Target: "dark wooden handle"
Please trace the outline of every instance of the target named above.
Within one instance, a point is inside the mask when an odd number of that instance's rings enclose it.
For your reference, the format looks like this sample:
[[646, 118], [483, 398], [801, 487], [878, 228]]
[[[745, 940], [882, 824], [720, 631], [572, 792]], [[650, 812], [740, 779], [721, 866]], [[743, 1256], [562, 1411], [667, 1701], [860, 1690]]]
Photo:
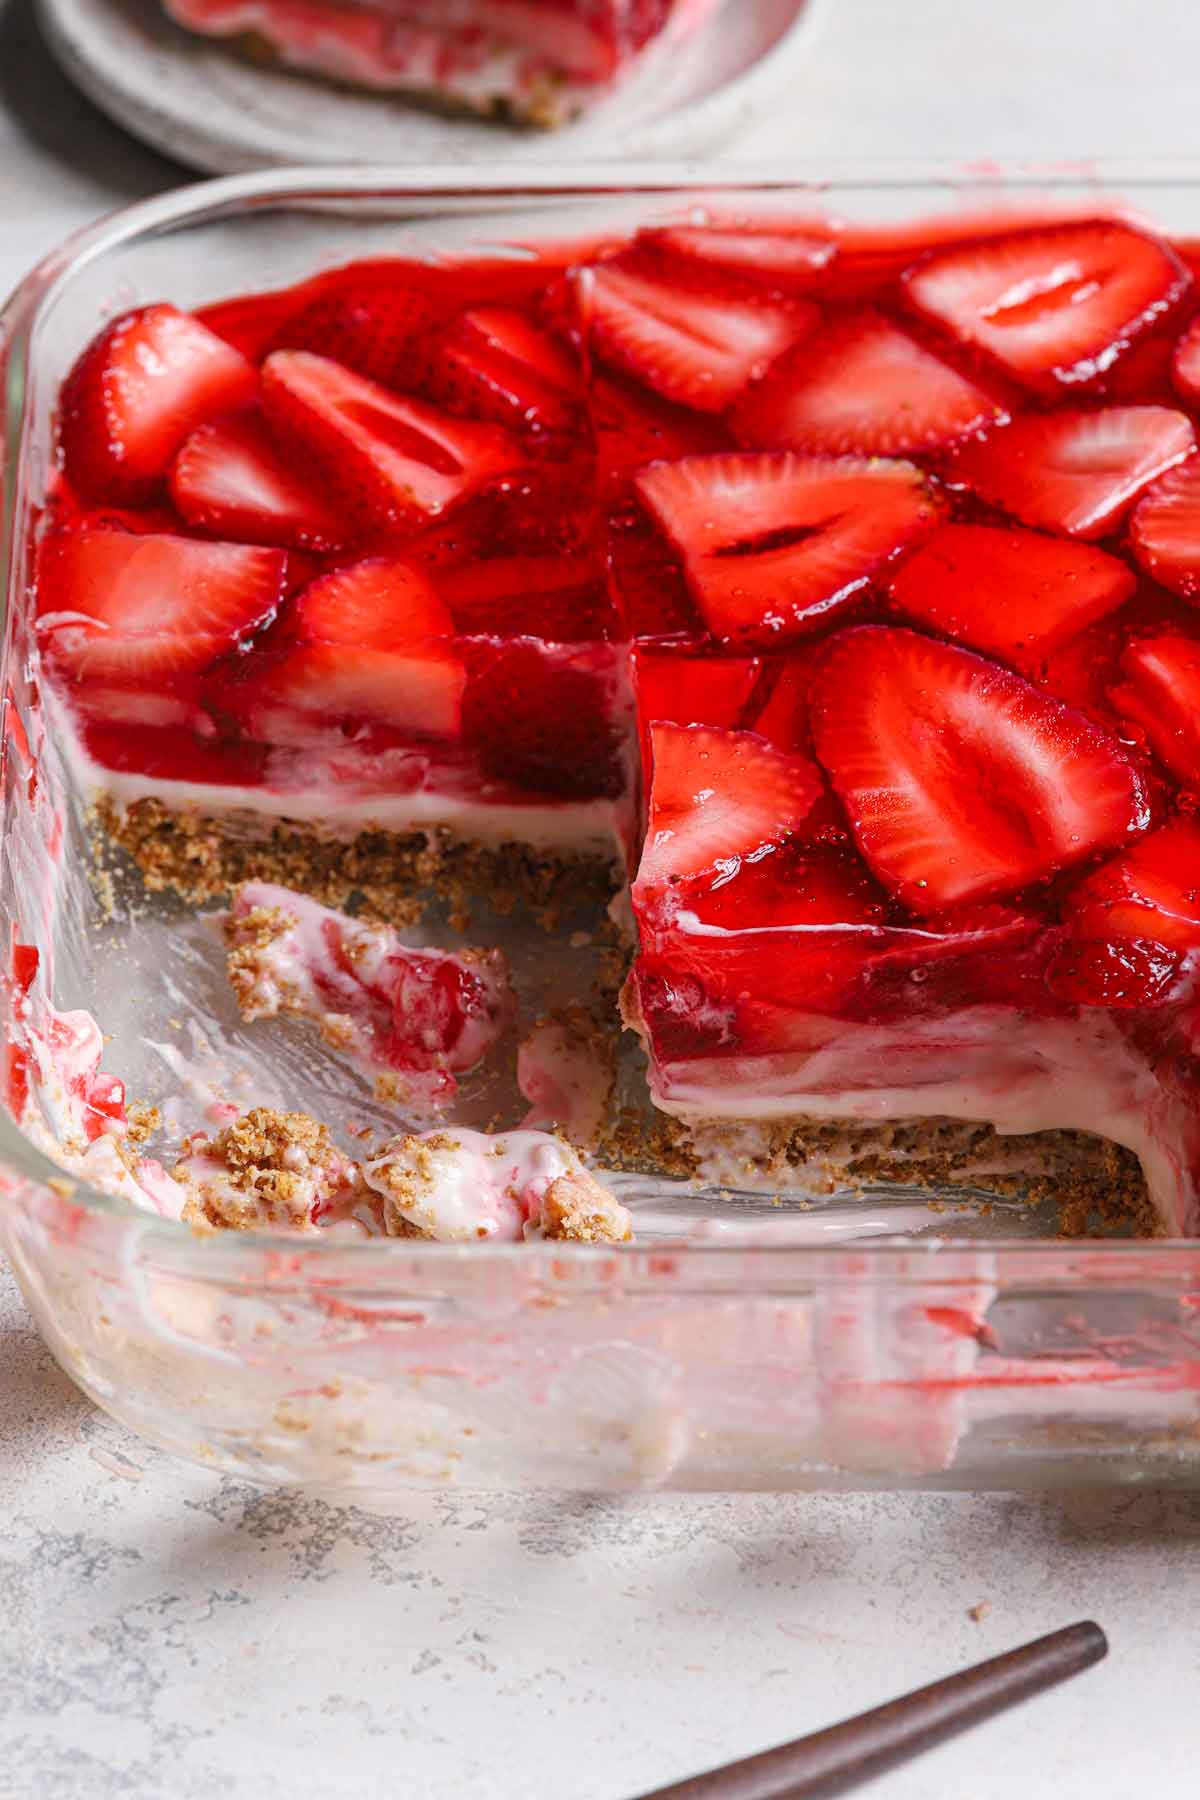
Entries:
[[1099, 1625], [1089, 1621], [1060, 1630], [826, 1729], [746, 1759], [640, 1796], [640, 1800], [828, 1800], [952, 1735], [1098, 1662], [1107, 1654], [1107, 1640]]

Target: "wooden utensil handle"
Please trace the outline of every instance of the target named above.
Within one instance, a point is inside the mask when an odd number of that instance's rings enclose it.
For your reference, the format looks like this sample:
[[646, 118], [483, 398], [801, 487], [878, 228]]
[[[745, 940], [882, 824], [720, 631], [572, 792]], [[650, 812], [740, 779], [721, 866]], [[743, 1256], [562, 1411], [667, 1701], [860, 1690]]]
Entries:
[[1101, 1628], [1091, 1621], [1075, 1624], [823, 1730], [746, 1759], [643, 1795], [639, 1800], [828, 1800], [952, 1735], [1094, 1664], [1107, 1654], [1107, 1641]]

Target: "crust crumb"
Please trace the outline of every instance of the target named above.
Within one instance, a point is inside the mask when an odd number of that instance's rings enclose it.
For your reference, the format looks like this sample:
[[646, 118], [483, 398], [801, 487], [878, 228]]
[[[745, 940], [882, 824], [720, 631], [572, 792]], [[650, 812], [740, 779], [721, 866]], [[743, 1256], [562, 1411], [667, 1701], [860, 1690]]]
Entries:
[[256, 1107], [209, 1139], [200, 1139], [171, 1172], [190, 1192], [180, 1217], [199, 1229], [249, 1230], [275, 1225], [305, 1229], [312, 1227], [314, 1206], [345, 1186], [353, 1167], [331, 1141], [327, 1127], [303, 1113]]
[[542, 1233], [546, 1239], [590, 1243], [610, 1242], [617, 1243], [629, 1242], [633, 1236], [631, 1219], [626, 1209], [584, 1169], [566, 1172], [551, 1183], [541, 1204]]
[[146, 1103], [134, 1103], [127, 1108], [127, 1126], [126, 1139], [134, 1145], [142, 1145], [162, 1126], [162, 1115], [158, 1106]]

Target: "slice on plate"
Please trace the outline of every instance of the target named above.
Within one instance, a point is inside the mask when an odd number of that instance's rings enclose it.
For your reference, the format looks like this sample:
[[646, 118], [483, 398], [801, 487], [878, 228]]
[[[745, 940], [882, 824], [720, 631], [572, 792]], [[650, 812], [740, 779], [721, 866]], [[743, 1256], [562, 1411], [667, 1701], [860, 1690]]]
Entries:
[[1099, 381], [1130, 345], [1167, 315], [1191, 285], [1188, 271], [1169, 245], [1118, 222], [1100, 220], [1043, 228], [933, 252], [907, 272], [903, 282], [912, 305], [963, 345], [985, 352], [1013, 376], [1038, 392], [1053, 395]]
[[877, 878], [911, 910], [924, 915], [996, 895], [1011, 895], [1138, 835], [1150, 820], [1142, 782], [1117, 741], [1085, 718], [996, 663], [904, 628], [862, 626], [832, 639], [813, 694], [812, 725], [816, 752], [845, 808], [851, 832]]
[[730, 644], [777, 647], [817, 625], [883, 573], [891, 561], [930, 533], [941, 517], [939, 505], [919, 470], [907, 462], [878, 459], [804, 457], [785, 452], [746, 452], [693, 457], [651, 465], [636, 477], [637, 492], [678, 552], [698, 607], [714, 636]]
[[1019, 418], [980, 441], [966, 444], [953, 461], [952, 478], [965, 484], [987, 502], [1034, 527], [1090, 540], [1112, 533], [1133, 500], [1160, 475], [1188, 457], [1196, 447], [1191, 422], [1180, 412], [1157, 406], [1114, 406], [1093, 411], [1067, 410]]

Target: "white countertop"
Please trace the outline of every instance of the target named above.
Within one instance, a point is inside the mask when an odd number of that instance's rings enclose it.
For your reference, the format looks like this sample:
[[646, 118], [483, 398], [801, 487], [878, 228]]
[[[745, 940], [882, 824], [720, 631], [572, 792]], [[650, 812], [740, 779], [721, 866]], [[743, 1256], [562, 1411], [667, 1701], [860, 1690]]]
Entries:
[[[0, 1280], [0, 1800], [365, 1800], [397, 1794], [413, 1800], [614, 1800], [815, 1727], [1078, 1617], [1095, 1616], [1108, 1628], [1113, 1654], [1099, 1669], [866, 1790], [896, 1800], [1122, 1800], [1151, 1789], [1159, 1800], [1196, 1795], [1196, 1698], [1200, 1664], [1200, 1498], [1141, 1491], [1106, 1495], [655, 1498], [636, 1502], [409, 1495], [387, 1519], [257, 1490], [178, 1465], [140, 1445], [81, 1398], [41, 1350], [10, 1280]], [[1200, 13], [1193, 0], [921, 0], [832, 0], [826, 36], [797, 71], [789, 109], [737, 146], [736, 155], [1137, 156], [1193, 148]], [[180, 177], [77, 101], [41, 51], [22, 0], [0, 0], [0, 288], [75, 225]]]

